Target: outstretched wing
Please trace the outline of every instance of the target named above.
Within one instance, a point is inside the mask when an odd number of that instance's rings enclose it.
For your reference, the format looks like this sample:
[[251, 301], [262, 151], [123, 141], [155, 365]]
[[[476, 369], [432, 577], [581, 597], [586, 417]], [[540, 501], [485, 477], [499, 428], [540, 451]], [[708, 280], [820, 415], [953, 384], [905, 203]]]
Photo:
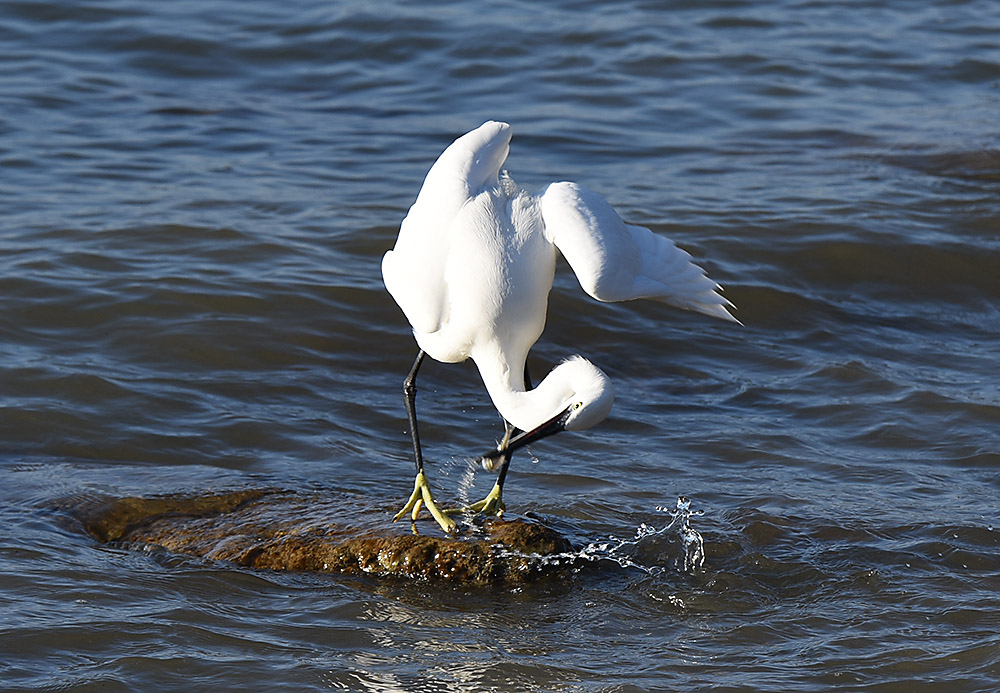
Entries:
[[485, 186], [497, 184], [499, 170], [508, 154], [511, 135], [510, 126], [505, 123], [490, 121], [454, 141], [438, 158], [427, 174], [417, 198], [402, 223], [395, 247], [384, 255], [382, 263], [383, 280], [388, 290], [416, 330], [427, 333], [435, 332], [447, 319], [448, 298], [444, 275], [451, 243], [448, 236], [452, 221], [471, 197]]
[[667, 239], [643, 227], [625, 224], [608, 202], [595, 192], [570, 181], [550, 184], [541, 195], [541, 209], [546, 236], [560, 251], [569, 263], [585, 291], [599, 301], [622, 301], [640, 298], [648, 298], [738, 323], [728, 310], [733, 305], [718, 293], [720, 286], [707, 277], [703, 269], [693, 263], [690, 255]]

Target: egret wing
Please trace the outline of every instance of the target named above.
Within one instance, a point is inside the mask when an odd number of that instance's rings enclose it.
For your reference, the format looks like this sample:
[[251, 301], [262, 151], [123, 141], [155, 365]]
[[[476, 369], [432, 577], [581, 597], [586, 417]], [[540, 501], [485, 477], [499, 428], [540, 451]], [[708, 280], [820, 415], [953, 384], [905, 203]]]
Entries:
[[468, 199], [478, 193], [486, 185], [497, 185], [499, 172], [509, 152], [511, 129], [507, 123], [488, 121], [476, 129], [460, 137], [445, 149], [428, 172], [417, 199], [409, 212], [408, 217], [418, 216], [434, 219], [443, 227], [442, 221], [447, 221], [454, 217]]
[[452, 227], [451, 223], [471, 197], [486, 185], [497, 184], [499, 171], [508, 154], [511, 135], [510, 126], [505, 123], [490, 121], [454, 141], [438, 158], [427, 174], [417, 198], [402, 223], [395, 247], [384, 255], [382, 265], [383, 280], [389, 291], [416, 331], [431, 333], [436, 331], [448, 320], [448, 294], [444, 278], [451, 242], [448, 235]]
[[643, 227], [626, 224], [604, 198], [588, 189], [570, 181], [550, 184], [541, 194], [541, 210], [547, 238], [559, 249], [574, 271], [583, 289], [598, 301], [622, 301], [640, 298], [652, 299], [738, 323], [727, 309], [733, 305], [718, 293], [720, 286], [707, 277], [703, 269], [693, 263], [688, 253], [676, 247], [672, 241]]

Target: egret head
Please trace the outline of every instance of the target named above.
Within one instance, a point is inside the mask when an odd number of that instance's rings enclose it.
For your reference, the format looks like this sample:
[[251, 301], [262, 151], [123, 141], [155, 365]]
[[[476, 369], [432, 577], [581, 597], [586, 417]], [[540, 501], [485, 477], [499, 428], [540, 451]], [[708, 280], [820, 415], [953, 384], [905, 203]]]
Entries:
[[585, 430], [603, 421], [609, 415], [614, 399], [613, 386], [609, 378], [598, 368], [582, 357], [572, 357], [553, 369], [533, 393], [555, 403], [554, 414], [550, 414], [534, 427], [519, 434], [509, 441], [505, 447], [487, 455], [481, 461], [485, 469], [493, 469], [503, 454], [508, 453], [543, 438], [565, 430]]
[[563, 429], [575, 431], [587, 429], [600, 423], [609, 415], [614, 399], [614, 390], [610, 379], [599, 369], [586, 359], [577, 356], [566, 360], [554, 369], [549, 377], [565, 388], [565, 401]]

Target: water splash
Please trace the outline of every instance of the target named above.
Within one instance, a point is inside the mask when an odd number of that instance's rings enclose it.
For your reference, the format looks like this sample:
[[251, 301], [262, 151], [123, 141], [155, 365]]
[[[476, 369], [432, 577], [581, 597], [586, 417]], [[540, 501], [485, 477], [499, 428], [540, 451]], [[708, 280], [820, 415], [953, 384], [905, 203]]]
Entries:
[[[607, 539], [589, 543], [580, 550], [536, 557], [540, 563], [547, 566], [566, 566], [578, 569], [587, 564], [610, 561], [624, 568], [638, 570], [650, 575], [657, 575], [669, 572], [698, 573], [704, 566], [705, 560], [704, 543], [701, 534], [690, 525], [690, 518], [703, 515], [703, 511], [692, 511], [690, 498], [679, 496], [675, 508], [657, 507], [658, 511], [670, 514], [670, 522], [660, 529], [644, 523], [640, 524], [633, 537], [625, 539], [612, 536]], [[500, 552], [508, 552], [500, 547]]]
[[[684, 572], [692, 573], [702, 569], [705, 561], [704, 545], [702, 535], [690, 526], [689, 521], [692, 515], [699, 516], [703, 515], [703, 511], [692, 511], [690, 507], [690, 499], [684, 496], [679, 496], [677, 502], [676, 508], [672, 513], [673, 518], [663, 531], [675, 530], [683, 548], [683, 555], [678, 564], [678, 569]], [[668, 509], [660, 507], [657, 509], [666, 512], [672, 512]]]
[[626, 540], [611, 538], [612, 544], [608, 545], [609, 557], [624, 567], [638, 568], [650, 574], [659, 573], [669, 569], [687, 573], [695, 573], [703, 568], [705, 559], [703, 539], [700, 533], [690, 525], [690, 517], [704, 515], [703, 511], [691, 511], [691, 500], [684, 496], [679, 496], [674, 509], [661, 506], [656, 507], [657, 511], [668, 513], [672, 520], [660, 530], [643, 522], [637, 529], [634, 538]]
[[452, 458], [453, 461], [457, 460], [457, 463], [461, 465], [461, 474], [459, 478], [456, 490], [457, 498], [460, 507], [468, 506], [472, 501], [472, 497], [475, 486], [476, 474], [478, 465], [474, 461], [467, 459]]

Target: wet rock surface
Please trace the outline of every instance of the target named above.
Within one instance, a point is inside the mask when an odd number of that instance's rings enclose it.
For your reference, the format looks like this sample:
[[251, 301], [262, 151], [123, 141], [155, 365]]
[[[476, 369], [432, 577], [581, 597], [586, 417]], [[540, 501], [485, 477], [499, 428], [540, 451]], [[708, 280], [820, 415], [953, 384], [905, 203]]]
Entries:
[[419, 523], [421, 533], [414, 533], [409, 522], [388, 523], [391, 512], [364, 499], [266, 489], [233, 491], [189, 496], [72, 498], [59, 501], [56, 507], [74, 517], [97, 541], [136, 548], [154, 546], [176, 553], [263, 570], [324, 572], [444, 580], [476, 585], [519, 583], [548, 578], [560, 573], [559, 561], [545, 559], [573, 550], [568, 541], [555, 531], [536, 522], [518, 519], [489, 518], [452, 536], [441, 535], [432, 522]]

